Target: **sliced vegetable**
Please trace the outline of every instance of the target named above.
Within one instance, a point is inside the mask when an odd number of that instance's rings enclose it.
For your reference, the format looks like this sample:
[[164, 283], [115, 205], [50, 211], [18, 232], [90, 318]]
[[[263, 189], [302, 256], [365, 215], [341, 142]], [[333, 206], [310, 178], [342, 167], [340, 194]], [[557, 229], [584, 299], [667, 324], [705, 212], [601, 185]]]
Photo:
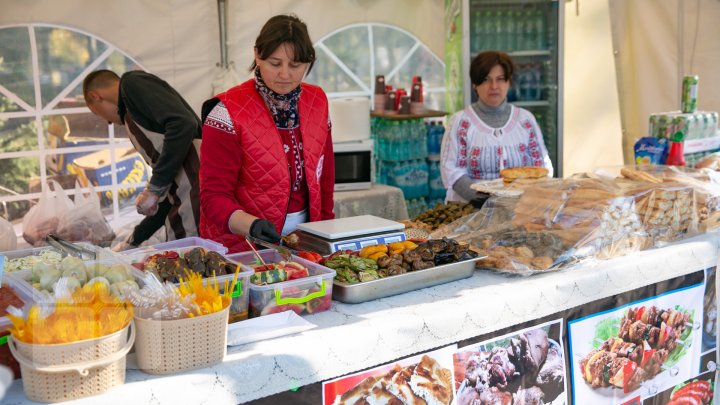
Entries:
[[638, 321], [642, 319], [642, 316], [645, 311], [645, 307], [643, 306], [642, 306], [636, 311], [635, 321]]
[[645, 369], [647, 364], [651, 359], [654, 353], [655, 353], [655, 349], [651, 348], [647, 341], [643, 341], [643, 348], [644, 346], [643, 354], [640, 366], [643, 369]]
[[630, 386], [631, 379], [637, 367], [636, 363], [632, 361], [628, 361], [623, 367], [622, 372], [623, 370], [623, 389], [624, 393], [628, 393], [631, 391]]
[[288, 274], [285, 270], [281, 269], [273, 269], [269, 270], [257, 272], [250, 276], [250, 282], [256, 285], [264, 285], [276, 283], [288, 280]]
[[301, 251], [297, 253], [297, 255], [302, 258], [310, 261], [315, 263], [319, 263], [323, 259], [321, 255], [318, 253], [310, 251]]

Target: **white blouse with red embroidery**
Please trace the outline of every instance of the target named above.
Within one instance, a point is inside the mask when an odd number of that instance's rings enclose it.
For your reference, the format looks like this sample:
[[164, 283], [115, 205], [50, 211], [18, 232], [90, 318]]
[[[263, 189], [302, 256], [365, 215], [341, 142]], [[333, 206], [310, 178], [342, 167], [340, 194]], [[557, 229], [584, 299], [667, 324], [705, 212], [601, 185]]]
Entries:
[[448, 189], [446, 201], [465, 201], [452, 188], [453, 184], [464, 175], [477, 180], [487, 180], [500, 178], [500, 169], [523, 166], [541, 166], [547, 168], [551, 177], [553, 172], [552, 164], [545, 146], [542, 133], [532, 113], [524, 109], [511, 105], [510, 117], [505, 125], [499, 128], [493, 128], [484, 123], [469, 106], [453, 115], [449, 121], [447, 134], [442, 141], [440, 169], [444, 186]]

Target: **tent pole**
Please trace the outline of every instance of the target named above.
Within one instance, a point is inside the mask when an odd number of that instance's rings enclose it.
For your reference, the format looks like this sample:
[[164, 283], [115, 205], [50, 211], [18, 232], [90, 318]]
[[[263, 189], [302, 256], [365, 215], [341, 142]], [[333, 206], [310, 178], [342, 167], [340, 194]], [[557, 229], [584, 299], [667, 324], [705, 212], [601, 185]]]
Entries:
[[226, 70], [229, 66], [227, 52], [227, 30], [226, 15], [227, 7], [226, 0], [217, 0], [218, 10], [219, 23], [220, 37], [220, 58], [221, 56], [220, 66]]

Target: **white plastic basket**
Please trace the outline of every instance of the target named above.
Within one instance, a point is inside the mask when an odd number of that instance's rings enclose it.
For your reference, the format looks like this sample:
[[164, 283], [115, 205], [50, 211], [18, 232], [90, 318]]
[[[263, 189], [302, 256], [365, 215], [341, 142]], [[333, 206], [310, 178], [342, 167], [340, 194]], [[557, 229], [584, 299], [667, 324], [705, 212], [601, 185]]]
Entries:
[[24, 391], [28, 399], [40, 402], [56, 402], [72, 400], [102, 393], [115, 386], [125, 383], [126, 355], [132, 347], [135, 340], [135, 328], [132, 321], [123, 329], [112, 334], [99, 338], [64, 344], [31, 344], [18, 341], [11, 336], [8, 340], [10, 351], [20, 364]]
[[150, 320], [136, 317], [137, 336], [135, 350], [138, 366], [143, 371], [150, 374], [167, 374], [209, 366], [223, 361], [226, 351], [229, 305], [224, 309], [212, 314], [197, 317], [175, 320]]

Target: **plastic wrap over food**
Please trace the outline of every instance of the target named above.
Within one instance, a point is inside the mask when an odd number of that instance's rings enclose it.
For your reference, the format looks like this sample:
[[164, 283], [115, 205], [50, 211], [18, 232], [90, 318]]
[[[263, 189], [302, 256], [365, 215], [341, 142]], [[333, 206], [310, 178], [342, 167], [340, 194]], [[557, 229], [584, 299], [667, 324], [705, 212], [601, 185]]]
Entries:
[[[695, 196], [695, 209], [697, 216], [699, 231], [704, 232], [715, 229], [720, 228], [720, 173], [709, 169], [696, 169], [674, 166], [652, 165], [616, 168], [615, 170], [620, 177], [655, 183], [669, 184], [674, 183], [692, 188]], [[597, 171], [606, 175], [613, 173], [613, 169], [605, 169]]]
[[135, 306], [135, 316], [143, 319], [162, 320], [170, 320], [181, 319], [189, 317], [192, 311], [193, 305], [191, 296], [182, 297], [177, 287], [170, 283], [161, 283], [153, 273], [146, 273], [143, 280], [144, 284], [143, 288], [127, 291], [124, 297]]
[[477, 252], [488, 256], [478, 262], [478, 266], [525, 275], [562, 268], [581, 260], [613, 258], [681, 238], [697, 231], [697, 214], [695, 208], [695, 193], [692, 187], [672, 181], [655, 183], [600, 176], [596, 178], [574, 178], [542, 183], [528, 187], [518, 198], [492, 197], [479, 213], [462, 218], [438, 230], [432, 237], [445, 236], [468, 242]]

